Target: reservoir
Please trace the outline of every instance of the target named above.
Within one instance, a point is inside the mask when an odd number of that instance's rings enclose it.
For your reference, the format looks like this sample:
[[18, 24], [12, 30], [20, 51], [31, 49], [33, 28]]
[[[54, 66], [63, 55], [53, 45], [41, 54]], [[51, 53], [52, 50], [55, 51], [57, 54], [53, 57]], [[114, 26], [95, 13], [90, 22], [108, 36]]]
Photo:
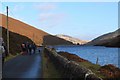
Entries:
[[120, 49], [120, 48], [114, 48], [109, 47], [97, 46], [84, 46], [74, 45], [70, 46], [54, 46], [54, 48], [58, 51], [56, 52], [62, 51], [67, 52], [78, 55], [78, 56], [91, 62], [95, 64], [98, 57], [98, 63], [102, 66], [108, 64], [112, 64], [120, 68], [120, 65], [117, 63], [119, 63], [118, 60], [120, 57], [119, 49]]

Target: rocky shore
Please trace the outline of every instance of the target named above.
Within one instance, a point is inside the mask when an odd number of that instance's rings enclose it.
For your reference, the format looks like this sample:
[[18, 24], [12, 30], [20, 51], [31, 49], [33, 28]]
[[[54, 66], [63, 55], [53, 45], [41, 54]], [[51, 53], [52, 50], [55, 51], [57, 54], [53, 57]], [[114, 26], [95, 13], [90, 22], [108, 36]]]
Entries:
[[86, 60], [82, 58], [81, 58], [75, 54], [73, 54], [66, 52], [61, 52], [63, 51], [57, 53], [60, 54], [60, 55], [65, 57], [69, 60], [75, 61], [78, 62], [88, 62], [88, 60]]
[[[110, 79], [114, 80], [118, 80], [120, 77], [120, 69], [115, 66], [111, 64], [107, 64], [109, 65], [100, 66], [97, 70], [98, 73], [99, 71], [99, 75], [100, 74], [105, 77], [102, 77], [106, 80], [112, 80]], [[89, 61], [82, 58], [81, 58], [75, 54], [67, 53], [69, 52], [63, 52], [61, 51], [57, 53], [64, 57], [68, 59], [69, 60], [70, 60], [81, 63], [86, 62], [86, 64], [88, 63], [87, 62], [91, 64], [91, 65], [93, 64], [89, 62]], [[92, 65], [93, 69], [95, 65], [96, 67], [95, 63], [93, 67]], [[89, 66], [85, 66], [87, 67]]]

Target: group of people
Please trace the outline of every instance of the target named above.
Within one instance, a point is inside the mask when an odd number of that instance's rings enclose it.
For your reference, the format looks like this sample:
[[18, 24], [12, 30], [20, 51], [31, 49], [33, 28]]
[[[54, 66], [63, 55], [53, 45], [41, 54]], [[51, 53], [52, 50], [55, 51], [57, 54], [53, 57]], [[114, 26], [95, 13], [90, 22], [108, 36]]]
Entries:
[[[22, 52], [21, 52], [23, 55], [30, 54], [28, 55], [35, 54], [36, 48], [37, 48], [35, 44], [33, 43], [25, 42], [27, 43], [23, 43], [21, 44]], [[5, 43], [4, 42], [2, 37], [0, 37], [0, 58], [2, 58], [2, 64], [4, 64], [5, 58], [5, 57], [9, 56], [8, 53], [7, 47]]]
[[23, 43], [21, 44], [22, 52], [23, 55], [30, 54], [28, 55], [35, 54], [36, 49], [36, 45], [33, 43], [25, 42], [27, 43]]

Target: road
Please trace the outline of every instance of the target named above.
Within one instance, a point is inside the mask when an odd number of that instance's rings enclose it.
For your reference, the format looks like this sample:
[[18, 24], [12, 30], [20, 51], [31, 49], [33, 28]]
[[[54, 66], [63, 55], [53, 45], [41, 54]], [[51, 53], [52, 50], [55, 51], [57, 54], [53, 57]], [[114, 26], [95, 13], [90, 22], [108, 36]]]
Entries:
[[31, 55], [20, 55], [6, 62], [3, 67], [3, 78], [40, 78], [41, 76], [41, 57], [39, 52], [37, 50], [36, 53]]
[[0, 52], [0, 80], [2, 77], [2, 54]]

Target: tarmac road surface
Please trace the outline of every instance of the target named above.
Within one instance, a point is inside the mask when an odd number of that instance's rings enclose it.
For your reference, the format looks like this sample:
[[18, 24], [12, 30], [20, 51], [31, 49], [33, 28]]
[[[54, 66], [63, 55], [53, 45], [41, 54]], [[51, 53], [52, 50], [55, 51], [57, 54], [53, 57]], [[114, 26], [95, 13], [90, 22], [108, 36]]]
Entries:
[[1, 77], [6, 78], [40, 78], [41, 76], [41, 56], [39, 52], [38, 53], [38, 49], [35, 54], [29, 55], [20, 55], [6, 62], [5, 63], [3, 67], [3, 72], [2, 70], [3, 74], [2, 73], [3, 76]]

